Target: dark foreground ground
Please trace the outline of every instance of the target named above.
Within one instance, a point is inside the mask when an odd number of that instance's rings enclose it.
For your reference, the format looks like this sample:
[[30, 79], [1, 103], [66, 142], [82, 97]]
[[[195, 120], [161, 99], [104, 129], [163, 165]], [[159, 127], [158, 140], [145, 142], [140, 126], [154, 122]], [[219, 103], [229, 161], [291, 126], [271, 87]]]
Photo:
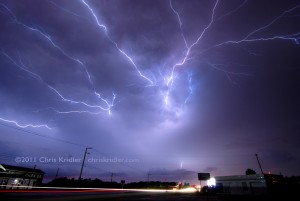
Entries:
[[296, 201], [300, 200], [297, 196], [282, 195], [278, 196], [239, 196], [211, 195], [207, 195], [199, 193], [168, 193], [134, 192], [126, 192], [118, 191], [114, 192], [110, 191], [72, 191], [68, 192], [62, 191], [55, 191], [47, 192], [49, 191], [29, 192], [4, 192], [0, 190], [0, 200], [3, 201], [56, 201], [54, 200], [63, 201], [79, 201], [83, 200], [88, 201], [147, 201], [210, 201], [267, 201], [280, 200], [284, 201], [287, 200], [291, 201], [295, 200]]

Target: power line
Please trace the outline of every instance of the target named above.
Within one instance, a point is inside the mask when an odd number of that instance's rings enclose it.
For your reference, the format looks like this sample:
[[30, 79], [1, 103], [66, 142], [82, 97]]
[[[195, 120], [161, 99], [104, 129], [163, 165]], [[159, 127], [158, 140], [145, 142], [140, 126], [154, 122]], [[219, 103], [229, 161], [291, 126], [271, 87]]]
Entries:
[[32, 131], [27, 130], [13, 126], [5, 124], [0, 122], [0, 125], [10, 128], [20, 131], [30, 134], [45, 138], [48, 138], [49, 139], [58, 141], [69, 144], [82, 147], [87, 147], [84, 145], [76, 143], [66, 140], [58, 138], [47, 136], [44, 135], [40, 133]]

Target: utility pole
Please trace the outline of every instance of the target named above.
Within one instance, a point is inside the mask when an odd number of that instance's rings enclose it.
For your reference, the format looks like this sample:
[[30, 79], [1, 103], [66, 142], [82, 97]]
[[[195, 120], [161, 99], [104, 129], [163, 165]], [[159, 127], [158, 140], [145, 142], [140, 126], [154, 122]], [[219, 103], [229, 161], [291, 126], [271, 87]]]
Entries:
[[86, 156], [88, 154], [87, 150], [88, 152], [88, 149], [93, 149], [91, 147], [87, 147], [85, 150], [84, 156], [83, 159], [81, 168], [79, 178], [80, 181], [82, 179], [81, 175], [82, 177], [82, 173], [83, 169]]
[[255, 155], [257, 159], [257, 161], [259, 165], [261, 172], [261, 174], [264, 174], [259, 160], [258, 158], [258, 154], [255, 154]]

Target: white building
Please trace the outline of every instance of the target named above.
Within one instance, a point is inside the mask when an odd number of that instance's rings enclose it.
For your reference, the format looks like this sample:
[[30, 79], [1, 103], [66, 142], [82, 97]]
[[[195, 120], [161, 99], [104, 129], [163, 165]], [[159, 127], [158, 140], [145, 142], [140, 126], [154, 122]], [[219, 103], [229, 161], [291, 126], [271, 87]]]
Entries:
[[28, 168], [23, 167], [0, 164], [0, 189], [29, 189], [33, 187], [33, 186], [40, 185], [42, 182], [43, 177], [45, 173], [42, 171], [38, 169]]
[[219, 193], [225, 194], [236, 195], [261, 195], [266, 194], [268, 193], [267, 182], [266, 178], [264, 174], [256, 174], [252, 175], [241, 175], [225, 176], [221, 176], [215, 177], [216, 181], [216, 187]]

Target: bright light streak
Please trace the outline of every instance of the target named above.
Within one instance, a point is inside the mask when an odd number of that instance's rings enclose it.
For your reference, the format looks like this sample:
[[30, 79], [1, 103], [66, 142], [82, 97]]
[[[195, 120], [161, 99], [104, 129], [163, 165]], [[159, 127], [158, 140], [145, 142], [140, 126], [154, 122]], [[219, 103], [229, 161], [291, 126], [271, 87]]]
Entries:
[[[184, 189], [178, 190], [174, 190], [154, 189], [126, 189], [106, 188], [83, 188], [77, 187], [79, 188], [65, 187], [42, 187], [34, 186], [33, 185], [32, 190], [26, 192], [50, 192], [54, 192], [53, 190], [58, 190], [56, 191], [55, 192], [71, 192], [69, 193], [78, 192], [87, 192], [85, 193], [94, 192], [98, 192], [96, 191], [103, 192], [114, 192], [112, 191], [119, 192], [136, 192], [155, 193], [192, 193], [197, 191], [196, 189], [192, 187]], [[10, 185], [0, 185], [0, 187], [9, 188], [13, 187]], [[29, 186], [21, 186], [21, 185], [17, 187], [20, 188], [26, 188]], [[51, 190], [52, 191], [47, 191], [47, 190]], [[37, 189], [36, 190], [36, 191], [33, 190]]]
[[197, 189], [193, 187], [186, 187], [188, 188], [184, 188], [176, 191], [189, 193], [197, 192]]

